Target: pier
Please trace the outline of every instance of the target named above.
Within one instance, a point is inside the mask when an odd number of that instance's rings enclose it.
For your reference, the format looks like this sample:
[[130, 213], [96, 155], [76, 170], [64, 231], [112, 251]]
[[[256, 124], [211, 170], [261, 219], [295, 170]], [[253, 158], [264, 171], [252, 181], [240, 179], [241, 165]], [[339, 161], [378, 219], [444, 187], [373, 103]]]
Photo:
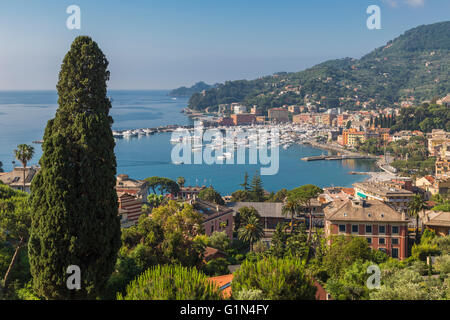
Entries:
[[329, 160], [327, 161], [338, 160], [357, 159], [373, 159], [375, 158], [371, 156], [359, 155], [334, 155], [328, 156], [323, 155], [319, 156], [314, 156], [301, 158], [301, 160], [306, 161], [310, 161]]

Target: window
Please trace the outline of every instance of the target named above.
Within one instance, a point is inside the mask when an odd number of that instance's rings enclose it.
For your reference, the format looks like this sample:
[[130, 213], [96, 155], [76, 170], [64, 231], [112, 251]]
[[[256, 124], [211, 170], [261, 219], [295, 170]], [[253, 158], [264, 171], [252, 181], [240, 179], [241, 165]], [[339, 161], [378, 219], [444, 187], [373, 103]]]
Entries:
[[386, 232], [386, 228], [383, 224], [383, 226], [379, 226], [379, 232], [380, 234], [384, 234]]
[[398, 243], [398, 238], [392, 238], [392, 244], [394, 245], [398, 245], [399, 241]]
[[366, 225], [366, 231], [364, 232], [368, 233], [372, 233], [372, 225]]
[[379, 238], [379, 243], [380, 245], [384, 245], [385, 243], [385, 238]]
[[372, 238], [366, 238], [369, 245], [372, 244]]
[[211, 235], [214, 231], [214, 225], [212, 225], [211, 228]]
[[352, 225], [352, 233], [358, 233], [359, 228], [358, 227], [360, 226], [356, 225]]
[[394, 234], [398, 234], [399, 232], [399, 227], [397, 226], [393, 226], [392, 229], [392, 233]]
[[392, 258], [398, 258], [399, 256], [398, 252], [398, 248], [392, 248]]
[[346, 230], [346, 226], [344, 225], [339, 225], [339, 232], [345, 232]]

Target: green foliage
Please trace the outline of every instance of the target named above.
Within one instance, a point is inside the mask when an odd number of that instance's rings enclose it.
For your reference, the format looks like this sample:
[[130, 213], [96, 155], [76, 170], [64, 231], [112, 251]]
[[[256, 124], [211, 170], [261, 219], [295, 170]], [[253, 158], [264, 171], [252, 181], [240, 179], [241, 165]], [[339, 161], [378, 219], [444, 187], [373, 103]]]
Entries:
[[253, 289], [242, 289], [234, 296], [234, 300], [242, 300], [246, 301], [259, 300], [266, 300], [266, 299], [262, 291], [263, 290]]
[[180, 192], [180, 187], [178, 183], [168, 178], [162, 177], [153, 176], [145, 179], [145, 180], [150, 189], [151, 188], [154, 194], [156, 194], [158, 189], [160, 194], [168, 193], [176, 195]]
[[269, 202], [275, 202], [279, 203], [284, 202], [288, 194], [288, 190], [284, 188], [283, 188], [270, 196], [266, 201]]
[[234, 202], [247, 202], [251, 200], [251, 197], [249, 191], [241, 190], [237, 190], [231, 194], [231, 201]]
[[425, 103], [416, 107], [402, 108], [396, 123], [392, 128], [392, 130], [400, 131], [401, 130], [419, 130], [427, 133], [432, 131], [434, 129], [439, 129], [450, 130], [450, 112], [447, 107], [434, 104]]
[[215, 190], [211, 187], [204, 189], [198, 194], [198, 198], [202, 200], [212, 202], [220, 205], [224, 205], [225, 203], [220, 194], [220, 193]]
[[19, 197], [17, 196], [24, 197], [28, 195], [25, 192], [16, 190], [11, 188], [8, 186], [4, 184], [0, 184], [0, 200], [3, 199], [9, 199], [13, 197]]
[[[418, 27], [410, 30], [360, 59], [347, 58], [327, 61], [313, 67], [300, 72], [288, 73], [279, 73], [249, 81], [245, 80], [229, 81], [208, 90], [203, 94], [199, 93], [192, 95], [189, 101], [189, 107], [193, 109], [202, 110], [208, 107], [217, 108], [219, 104], [228, 104], [234, 102], [240, 102], [246, 105], [257, 105], [265, 112], [269, 108], [308, 102], [319, 104], [324, 108], [332, 108], [339, 106], [349, 109], [359, 109], [357, 102], [375, 100], [369, 103], [369, 108], [384, 107], [412, 96], [418, 101], [421, 101], [446, 94], [450, 91], [450, 85], [448, 77], [448, 70], [450, 66], [450, 56], [449, 39], [450, 21]], [[282, 93], [287, 85], [299, 88], [297, 92]], [[441, 123], [446, 126], [446, 116], [444, 115]], [[422, 122], [423, 118], [412, 121]], [[354, 97], [356, 88], [358, 98]], [[328, 99], [321, 99], [324, 95]]]
[[101, 298], [113, 300], [118, 292], [123, 294], [128, 283], [137, 276], [149, 268], [161, 264], [178, 264], [189, 267], [201, 265], [202, 255], [207, 242], [202, 241], [201, 228], [202, 216], [189, 205], [180, 206], [174, 201], [169, 201], [167, 204], [154, 209], [151, 216], [141, 215], [137, 225], [123, 230], [122, 235], [122, 244], [114, 272], [108, 282], [107, 289]]
[[254, 216], [260, 219], [261, 217], [258, 212], [254, 207], [250, 206], [240, 207], [239, 209], [236, 213], [236, 214], [234, 218], [234, 222], [235, 230], [239, 230], [239, 229], [245, 222], [249, 217]]
[[246, 217], [241, 221], [240, 226], [238, 230], [238, 238], [241, 240], [250, 244], [250, 250], [253, 251], [253, 244], [261, 239], [264, 235], [264, 231], [259, 218], [255, 215], [251, 215]]
[[207, 263], [204, 267], [203, 265], [203, 271], [206, 275], [211, 276], [217, 276], [229, 274], [228, 266], [229, 264], [227, 260], [223, 258], [218, 258], [208, 261]]
[[450, 255], [446, 254], [448, 255], [445, 255], [437, 257], [434, 265], [434, 269], [441, 274], [445, 276], [450, 274]]
[[150, 209], [151, 208], [155, 208], [160, 206], [161, 205], [165, 202], [165, 198], [163, 195], [159, 195], [152, 193], [147, 196], [147, 200], [148, 206], [150, 206], [151, 207], [149, 208], [147, 207], [143, 207], [143, 210], [146, 211], [150, 211]]
[[215, 86], [206, 84], [205, 82], [201, 81], [188, 88], [189, 87], [183, 87], [185, 86], [170, 91], [168, 94], [169, 96], [178, 97], [189, 97], [196, 93], [199, 93], [203, 91], [211, 88]]
[[445, 286], [439, 279], [424, 277], [417, 271], [411, 268], [405, 268], [398, 271], [385, 278], [382, 278], [382, 284], [380, 289], [370, 291], [370, 299], [375, 300], [436, 300], [445, 298]]
[[230, 247], [230, 239], [226, 233], [225, 231], [219, 232], [215, 231], [208, 239], [208, 246], [224, 251], [228, 250]]
[[310, 300], [314, 299], [316, 290], [310, 278], [306, 277], [304, 265], [297, 259], [279, 259], [272, 257], [268, 257], [252, 262], [247, 259], [235, 273], [232, 283], [232, 287], [233, 297], [240, 297], [239, 292], [243, 290], [260, 290], [264, 299], [275, 300]]
[[255, 174], [252, 179], [252, 181], [250, 185], [250, 189], [249, 191], [251, 199], [255, 202], [260, 202], [265, 200], [264, 191], [261, 178], [258, 174]]
[[330, 245], [323, 259], [323, 264], [326, 269], [328, 274], [332, 277], [338, 278], [346, 269], [358, 260], [366, 261], [372, 259], [372, 251], [365, 239], [360, 237], [333, 236], [331, 245]]
[[163, 266], [158, 265], [149, 269], [128, 285], [125, 296], [119, 293], [117, 297], [118, 300], [219, 300], [223, 297], [218, 287], [208, 280], [206, 276], [195, 268], [188, 268], [177, 265]]
[[369, 274], [367, 274], [367, 268], [375, 263], [368, 261], [364, 262], [361, 260], [357, 260], [348, 268], [344, 271], [343, 275], [335, 276], [327, 280], [325, 288], [335, 300], [360, 300], [369, 298], [369, 290], [366, 284]]
[[[32, 224], [29, 245], [30, 264], [34, 287], [38, 294], [48, 299], [95, 298], [102, 291], [114, 268], [120, 243], [120, 221], [115, 187], [116, 181], [116, 161], [114, 153], [114, 141], [111, 130], [112, 118], [109, 114], [111, 104], [107, 96], [106, 82], [109, 80], [108, 61], [96, 43], [88, 37], [80, 36], [75, 39], [62, 64], [57, 86], [58, 94], [58, 108], [54, 119], [49, 121], [45, 130], [43, 147], [43, 155], [40, 161], [41, 170], [32, 181]], [[78, 265], [82, 271], [81, 291], [68, 290], [66, 286], [67, 270], [68, 265]]]

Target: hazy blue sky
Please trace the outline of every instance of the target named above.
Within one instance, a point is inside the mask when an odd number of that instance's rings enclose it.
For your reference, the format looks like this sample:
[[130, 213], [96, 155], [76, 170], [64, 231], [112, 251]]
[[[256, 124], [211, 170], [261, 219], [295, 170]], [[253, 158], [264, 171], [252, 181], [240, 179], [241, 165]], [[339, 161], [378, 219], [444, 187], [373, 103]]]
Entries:
[[[0, 0], [0, 90], [21, 89], [54, 89], [61, 62], [73, 39], [78, 35], [88, 35], [98, 42], [110, 62], [111, 79], [109, 85], [110, 89], [163, 89], [192, 84], [201, 80], [211, 83], [239, 79], [250, 79], [280, 71], [298, 71], [328, 59], [350, 56], [358, 58], [414, 26], [449, 20], [450, 14], [450, 1], [444, 0], [274, 0], [270, 1], [262, 0], [159, 0], [155, 1], [83, 0]], [[366, 26], [366, 8], [373, 4], [381, 6], [382, 30], [368, 30]], [[67, 14], [66, 9], [71, 3], [81, 7], [81, 30], [68, 30], [66, 26]]]

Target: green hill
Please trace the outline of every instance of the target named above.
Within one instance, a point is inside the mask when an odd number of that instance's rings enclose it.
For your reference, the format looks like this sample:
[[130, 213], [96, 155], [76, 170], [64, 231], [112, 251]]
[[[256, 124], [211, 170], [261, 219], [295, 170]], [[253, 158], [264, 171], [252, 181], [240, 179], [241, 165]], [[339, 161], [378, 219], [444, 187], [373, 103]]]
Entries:
[[369, 108], [392, 106], [408, 99], [416, 104], [450, 92], [450, 21], [413, 28], [397, 38], [359, 59], [347, 58], [327, 61], [301, 72], [289, 73], [284, 72], [253, 80], [228, 81], [204, 92], [193, 94], [189, 101], [189, 108], [200, 110], [210, 107], [216, 108], [221, 104], [240, 102], [249, 105], [258, 105], [264, 109], [281, 106], [285, 104], [302, 104], [309, 102], [328, 108], [340, 106], [349, 109], [358, 109], [364, 105]]
[[203, 91], [214, 87], [213, 85], [209, 85], [202, 81], [197, 83], [190, 87], [183, 87], [185, 86], [175, 89], [171, 90], [168, 94], [169, 96], [178, 97], [189, 97], [196, 93], [199, 93]]

